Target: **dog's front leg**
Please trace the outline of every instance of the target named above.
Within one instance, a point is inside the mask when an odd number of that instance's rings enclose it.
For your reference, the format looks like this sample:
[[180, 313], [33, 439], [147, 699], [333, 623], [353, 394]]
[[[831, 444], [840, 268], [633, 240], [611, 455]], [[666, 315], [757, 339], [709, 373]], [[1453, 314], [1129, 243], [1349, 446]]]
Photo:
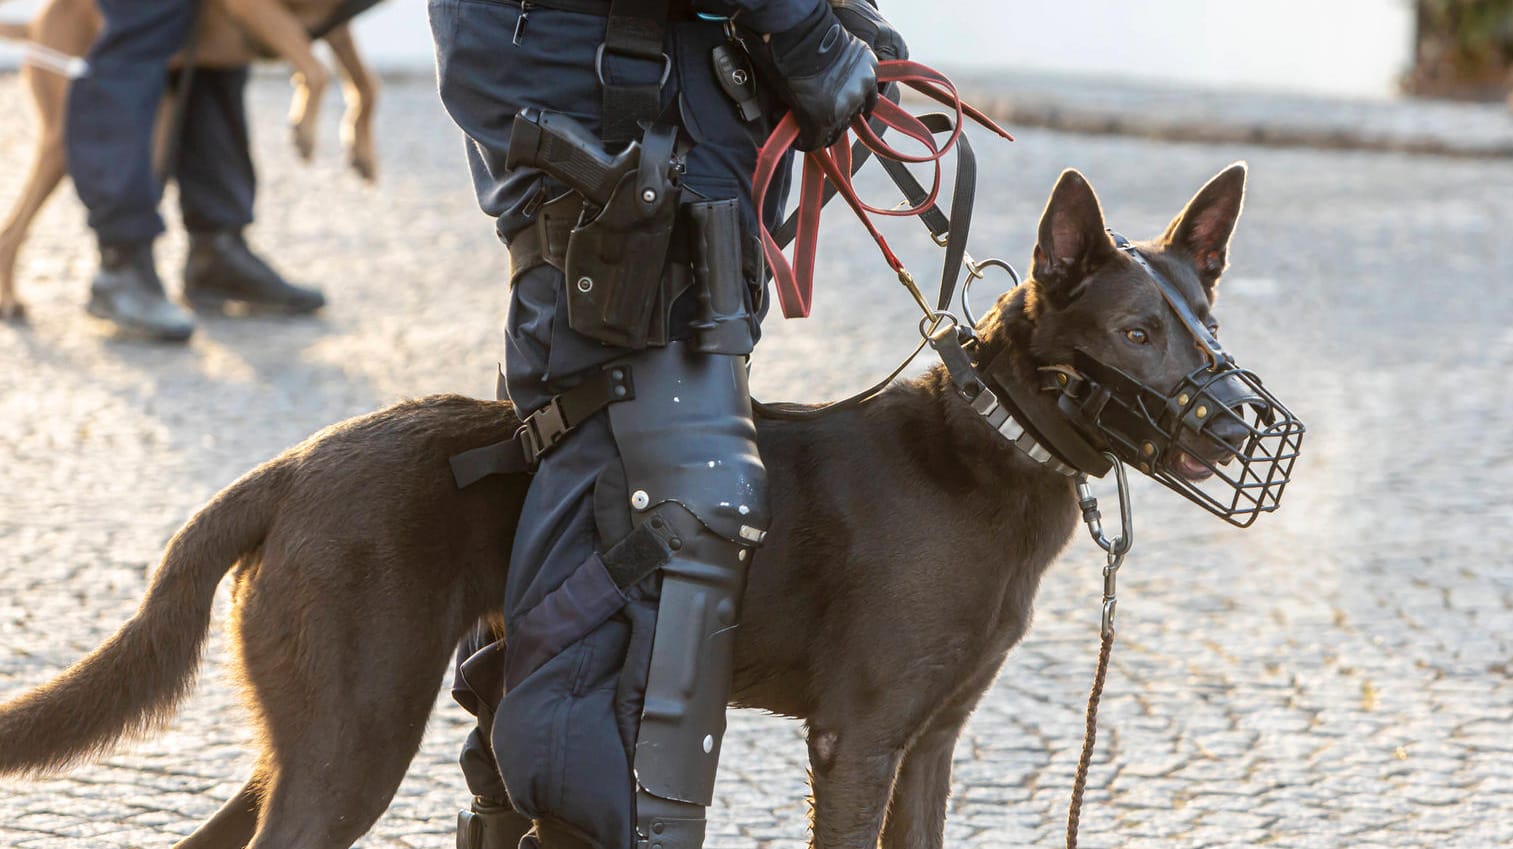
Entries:
[[950, 716], [942, 716], [915, 740], [905, 754], [893, 787], [881, 844], [884, 849], [942, 849], [953, 753], [961, 729], [969, 712], [952, 711]]
[[873, 849], [877, 846], [889, 797], [902, 752], [901, 747], [880, 741], [863, 726], [839, 732], [810, 727], [808, 735], [812, 791], [812, 849]]

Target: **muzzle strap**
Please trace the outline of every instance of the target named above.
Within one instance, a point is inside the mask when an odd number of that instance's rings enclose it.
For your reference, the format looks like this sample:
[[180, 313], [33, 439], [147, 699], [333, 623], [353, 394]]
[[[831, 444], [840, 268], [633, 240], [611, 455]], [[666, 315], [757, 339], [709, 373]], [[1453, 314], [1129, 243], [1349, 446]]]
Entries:
[[1144, 255], [1124, 236], [1111, 230], [1109, 234], [1117, 248], [1129, 256], [1147, 275], [1154, 282], [1167, 304], [1184, 324], [1209, 361], [1210, 370], [1217, 370], [1224, 365], [1233, 365], [1233, 358], [1223, 347], [1163, 274], [1159, 273]]

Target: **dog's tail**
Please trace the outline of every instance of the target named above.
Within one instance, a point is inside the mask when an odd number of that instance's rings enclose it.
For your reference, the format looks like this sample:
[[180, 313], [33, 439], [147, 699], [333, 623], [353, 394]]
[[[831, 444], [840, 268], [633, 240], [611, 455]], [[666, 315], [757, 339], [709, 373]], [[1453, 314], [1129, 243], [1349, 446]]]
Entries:
[[209, 625], [217, 583], [244, 555], [260, 546], [274, 517], [289, 471], [282, 457], [252, 471], [220, 493], [173, 536], [138, 611], [116, 634], [52, 681], [0, 706], [0, 775], [13, 773], [34, 774], [58, 769], [104, 751], [122, 737], [144, 733], [164, 723], [192, 685]]

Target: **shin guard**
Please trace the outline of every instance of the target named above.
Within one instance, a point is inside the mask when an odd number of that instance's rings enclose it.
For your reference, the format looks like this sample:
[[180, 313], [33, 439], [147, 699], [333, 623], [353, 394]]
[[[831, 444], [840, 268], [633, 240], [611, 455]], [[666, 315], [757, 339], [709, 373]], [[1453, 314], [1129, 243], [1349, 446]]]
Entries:
[[631, 528], [647, 524], [667, 540], [672, 556], [661, 568], [660, 598], [633, 764], [636, 782], [637, 845], [649, 849], [697, 849], [703, 844], [704, 810], [711, 802], [730, 688], [736, 628], [750, 554], [766, 533], [768, 518], [764, 469], [758, 455], [743, 356], [699, 353], [691, 346], [677, 343], [626, 357], [636, 380], [636, 399], [609, 407], [610, 421], [623, 462]]

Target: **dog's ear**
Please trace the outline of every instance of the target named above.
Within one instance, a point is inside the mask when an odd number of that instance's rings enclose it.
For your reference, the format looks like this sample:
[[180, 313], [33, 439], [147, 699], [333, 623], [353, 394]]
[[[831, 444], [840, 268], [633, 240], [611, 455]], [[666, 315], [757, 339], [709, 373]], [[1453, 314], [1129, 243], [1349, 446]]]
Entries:
[[1163, 245], [1186, 254], [1193, 262], [1203, 285], [1211, 298], [1214, 288], [1227, 265], [1227, 253], [1229, 242], [1242, 208], [1247, 168], [1245, 162], [1236, 162], [1217, 175], [1201, 188], [1180, 214], [1172, 221], [1162, 239]]
[[1064, 304], [1075, 298], [1087, 277], [1112, 255], [1115, 249], [1107, 233], [1099, 201], [1092, 188], [1083, 175], [1074, 169], [1067, 169], [1060, 175], [1041, 218], [1033, 262], [1034, 277], [1041, 289], [1057, 303]]

